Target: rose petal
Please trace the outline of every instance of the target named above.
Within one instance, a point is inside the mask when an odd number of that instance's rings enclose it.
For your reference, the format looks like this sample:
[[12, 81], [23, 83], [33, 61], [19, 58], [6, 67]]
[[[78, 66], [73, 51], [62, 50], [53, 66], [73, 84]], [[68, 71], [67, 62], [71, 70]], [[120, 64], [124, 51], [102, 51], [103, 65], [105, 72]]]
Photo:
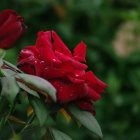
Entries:
[[84, 83], [84, 80], [80, 79], [77, 78], [72, 75], [69, 75], [67, 76], [69, 80], [73, 83], [78, 84]]
[[61, 78], [65, 76], [66, 74], [66, 72], [60, 69], [55, 68], [51, 67], [47, 67], [43, 70], [42, 77], [46, 79], [60, 78], [61, 76]]
[[68, 81], [57, 80], [57, 79], [55, 80], [49, 80], [54, 87], [56, 88], [57, 92], [57, 97], [59, 102], [63, 103], [67, 103], [71, 101], [73, 101], [79, 98], [85, 97], [87, 95], [85, 86], [83, 85], [85, 84], [74, 84]]
[[69, 65], [76, 68], [77, 69], [83, 70], [87, 69], [87, 65], [81, 63], [77, 61], [76, 61], [70, 57], [67, 56], [59, 52], [55, 51], [55, 54], [57, 58], [63, 62], [65, 62], [69, 63]]
[[42, 59], [43, 60], [49, 63], [51, 62], [56, 63], [61, 63], [57, 58], [56, 56], [55, 58], [55, 55], [53, 51], [51, 40], [51, 33], [50, 31], [48, 35], [48, 32], [46, 35], [45, 33], [41, 31], [41, 32], [38, 33], [38, 38], [36, 42], [36, 46], [40, 53], [40, 55]]
[[96, 101], [100, 99], [101, 98], [100, 94], [99, 94], [93, 89], [89, 87], [87, 89], [88, 95], [86, 96], [90, 97], [93, 101]]
[[29, 64], [31, 63], [26, 63], [26, 67], [25, 65], [18, 65], [18, 69], [19, 68], [24, 72], [32, 75], [36, 75], [35, 69], [34, 65]]
[[56, 51], [57, 51], [66, 55], [70, 57], [72, 57], [72, 56], [71, 52], [60, 38], [56, 33], [57, 32], [52, 31], [52, 32], [53, 46], [55, 50]]
[[95, 114], [95, 110], [94, 110], [92, 102], [88, 99], [84, 99], [82, 100], [78, 100], [75, 102], [78, 107], [83, 110], [84, 110], [91, 112], [94, 116]]
[[[44, 69], [46, 64], [42, 61], [41, 61], [37, 59], [33, 57], [35, 56], [29, 56], [31, 57], [27, 57], [26, 59], [21, 60], [18, 64], [18, 68], [20, 68], [20, 69], [29, 74], [38, 75], [36, 76], [41, 76], [42, 72]], [[30, 69], [29, 73], [28, 73], [28, 69]], [[26, 68], [27, 66], [27, 70]], [[32, 70], [32, 74], [31, 72]]]
[[83, 79], [87, 81], [88, 84], [98, 92], [101, 93], [105, 90], [103, 89], [107, 87], [107, 85], [96, 77], [92, 71], [88, 71], [88, 73], [87, 71], [83, 77]]
[[22, 50], [20, 53], [18, 60], [18, 61], [22, 61], [22, 60], [32, 56], [35, 58], [38, 58], [39, 60], [40, 55], [38, 49], [34, 46], [28, 46], [23, 49]]
[[82, 40], [76, 47], [74, 50], [74, 59], [80, 62], [85, 62], [86, 60], [85, 61], [86, 51], [86, 46], [84, 42]]

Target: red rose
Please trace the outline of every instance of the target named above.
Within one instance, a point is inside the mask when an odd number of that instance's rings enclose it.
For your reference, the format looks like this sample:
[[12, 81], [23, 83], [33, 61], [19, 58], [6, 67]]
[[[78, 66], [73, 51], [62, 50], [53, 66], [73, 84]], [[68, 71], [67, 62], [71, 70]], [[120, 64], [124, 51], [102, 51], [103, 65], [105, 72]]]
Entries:
[[57, 99], [59, 103], [64, 103], [75, 102], [81, 109], [90, 111], [90, 112], [94, 113], [94, 110], [92, 105], [92, 101], [96, 101], [96, 100], [100, 99], [100, 94], [103, 92], [107, 85], [96, 77], [93, 72], [89, 71], [86, 72], [87, 66], [88, 65], [84, 64], [85, 60], [86, 49], [86, 45], [82, 42], [79, 43], [74, 50], [73, 55], [67, 47], [62, 41], [59, 37], [54, 31], [52, 31], [42, 32], [42, 31], [38, 33], [38, 38], [35, 46], [29, 46], [22, 50], [19, 56], [19, 60], [18, 67], [25, 72], [29, 74], [36, 75], [46, 79], [56, 88], [57, 92]]
[[5, 10], [0, 13], [0, 48], [7, 49], [11, 47], [19, 37], [23, 34], [25, 30], [24, 21], [22, 17], [18, 16], [16, 12], [12, 10]]

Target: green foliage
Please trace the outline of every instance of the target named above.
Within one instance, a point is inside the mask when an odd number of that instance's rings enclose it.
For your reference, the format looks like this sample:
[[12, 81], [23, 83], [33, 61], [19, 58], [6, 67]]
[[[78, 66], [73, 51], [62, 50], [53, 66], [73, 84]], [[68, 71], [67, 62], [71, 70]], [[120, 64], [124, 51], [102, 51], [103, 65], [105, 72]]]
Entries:
[[18, 74], [16, 77], [20, 79], [22, 81], [27, 85], [29, 85], [31, 88], [32, 90], [32, 88], [41, 93], [50, 95], [50, 97], [54, 100], [52, 101], [56, 101], [56, 89], [47, 81], [39, 77], [27, 74]]
[[1, 80], [2, 87], [1, 96], [3, 96], [7, 98], [7, 100], [9, 100], [12, 104], [15, 98], [19, 92], [19, 90], [20, 90], [14, 77], [3, 77]]
[[72, 140], [69, 136], [62, 132], [58, 130], [51, 128], [49, 128], [49, 130], [52, 134], [52, 137], [54, 137], [54, 140]]
[[100, 126], [99, 125], [97, 121], [94, 116], [90, 113], [86, 111], [82, 111], [79, 109], [73, 106], [69, 107], [70, 109], [70, 111], [72, 114], [77, 120], [78, 121], [84, 126], [92, 132], [94, 132], [92, 133], [98, 136], [98, 137], [103, 138], [103, 137]]
[[38, 119], [41, 126], [44, 125], [47, 120], [48, 113], [46, 107], [45, 109], [45, 105], [41, 102], [42, 101], [37, 98], [33, 97], [31, 99], [30, 97], [31, 106], [32, 104], [35, 113]]

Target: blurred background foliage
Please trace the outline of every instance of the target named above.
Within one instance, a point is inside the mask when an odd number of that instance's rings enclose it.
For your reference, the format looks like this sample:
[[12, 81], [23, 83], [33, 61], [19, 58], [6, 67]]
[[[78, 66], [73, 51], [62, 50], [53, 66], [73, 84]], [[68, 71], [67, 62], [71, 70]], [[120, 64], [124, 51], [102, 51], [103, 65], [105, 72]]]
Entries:
[[[56, 31], [72, 51], [76, 44], [82, 40], [87, 44], [87, 62], [89, 69], [93, 70], [98, 77], [107, 83], [109, 87], [103, 95], [102, 93], [102, 99], [95, 104], [96, 113], [96, 117], [102, 129], [104, 136], [104, 140], [139, 140], [140, 136], [140, 86], [140, 14], [140, 4], [139, 0], [0, 0], [0, 10], [7, 9], [14, 9], [25, 18], [25, 22], [28, 27], [26, 34], [17, 42], [16, 47], [8, 51], [6, 58], [8, 60], [15, 64], [17, 63], [17, 58], [18, 54], [23, 47], [34, 44], [37, 37], [37, 32], [41, 30], [50, 30], [52, 29]], [[91, 140], [95, 138], [83, 128], [78, 128], [73, 122], [68, 124], [60, 114], [57, 127], [61, 130], [72, 136], [74, 140]], [[19, 140], [18, 136], [14, 136], [14, 140]], [[24, 119], [23, 110], [20, 115]], [[3, 133], [7, 134], [9, 130], [5, 130]], [[31, 135], [29, 131], [26, 134]], [[37, 137], [33, 138], [37, 140]]]

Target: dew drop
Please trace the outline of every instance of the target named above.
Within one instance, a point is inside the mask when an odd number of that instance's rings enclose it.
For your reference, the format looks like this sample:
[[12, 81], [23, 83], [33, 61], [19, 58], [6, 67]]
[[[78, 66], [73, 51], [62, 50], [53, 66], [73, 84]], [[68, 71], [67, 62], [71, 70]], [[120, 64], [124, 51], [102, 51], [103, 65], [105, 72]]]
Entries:
[[74, 76], [79, 77], [79, 75], [77, 74]]
[[43, 61], [41, 61], [40, 64], [45, 64], [45, 62]]
[[55, 61], [56, 63], [56, 59], [52, 59], [54, 63]]

